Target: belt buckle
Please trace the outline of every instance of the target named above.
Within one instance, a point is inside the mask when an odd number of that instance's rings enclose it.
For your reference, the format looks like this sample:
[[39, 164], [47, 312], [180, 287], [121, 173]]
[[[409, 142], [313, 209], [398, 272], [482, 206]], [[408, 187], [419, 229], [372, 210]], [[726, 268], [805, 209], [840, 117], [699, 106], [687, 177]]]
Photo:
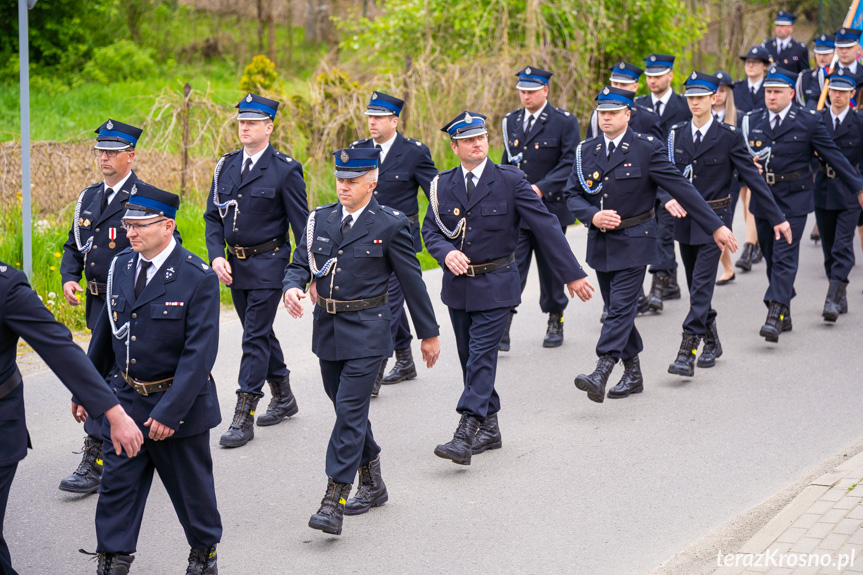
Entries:
[[89, 281], [88, 283], [89, 293], [92, 295], [97, 296], [99, 295], [98, 290], [97, 282], [93, 281]]
[[765, 176], [766, 178], [766, 183], [769, 185], [775, 185], [776, 182], [775, 173], [770, 172], [766, 172]]
[[836, 175], [835, 171], [831, 166], [827, 165], [826, 168], [826, 173], [827, 177], [831, 179], [835, 179]]
[[464, 274], [468, 277], [476, 277], [475, 269], [473, 265], [469, 265], [466, 273]]
[[325, 303], [325, 309], [327, 313], [332, 314], [337, 314], [336, 305], [336, 301], [332, 299], [323, 298]]
[[245, 248], [240, 246], [236, 246], [234, 249], [235, 251], [235, 255], [238, 259], [243, 260], [247, 259], [246, 253], [245, 252]]
[[147, 389], [145, 385], [137, 380], [133, 379], [133, 385], [135, 390], [141, 395], [147, 397], [149, 394]]

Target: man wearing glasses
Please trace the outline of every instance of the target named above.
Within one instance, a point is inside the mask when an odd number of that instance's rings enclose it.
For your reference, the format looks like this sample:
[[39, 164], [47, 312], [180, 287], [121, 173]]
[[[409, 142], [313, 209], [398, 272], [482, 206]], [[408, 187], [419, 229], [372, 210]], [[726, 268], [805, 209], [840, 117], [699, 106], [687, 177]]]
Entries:
[[[105, 305], [106, 286], [109, 266], [114, 256], [130, 245], [121, 225], [121, 219], [131, 192], [139, 181], [132, 168], [136, 145], [142, 133], [142, 129], [108, 118], [95, 132], [97, 136], [93, 152], [105, 181], [91, 184], [80, 193], [76, 205], [74, 219], [68, 240], [65, 244], [61, 264], [64, 297], [71, 306], [81, 305], [76, 293], [86, 291], [86, 305], [85, 312], [87, 327], [92, 329]], [[75, 472], [61, 481], [59, 490], [81, 494], [98, 492], [102, 471], [102, 442], [99, 422], [89, 419], [84, 426], [86, 434], [82, 460]], [[86, 290], [79, 285], [83, 271], [86, 281]]]

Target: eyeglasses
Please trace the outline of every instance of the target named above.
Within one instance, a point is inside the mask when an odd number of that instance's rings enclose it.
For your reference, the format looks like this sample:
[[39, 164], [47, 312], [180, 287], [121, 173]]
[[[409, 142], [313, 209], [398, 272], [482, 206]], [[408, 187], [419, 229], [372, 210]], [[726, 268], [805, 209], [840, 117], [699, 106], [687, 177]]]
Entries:
[[121, 221], [121, 225], [124, 230], [128, 231], [132, 231], [139, 232], [143, 229], [150, 226], [163, 222], [167, 220], [167, 218], [159, 220], [145, 224], [141, 224], [129, 223], [125, 220]]
[[95, 148], [91, 151], [96, 158], [100, 158], [103, 154], [109, 158], [113, 159], [120, 153], [125, 153], [131, 151], [127, 149], [125, 150], [107, 150]]

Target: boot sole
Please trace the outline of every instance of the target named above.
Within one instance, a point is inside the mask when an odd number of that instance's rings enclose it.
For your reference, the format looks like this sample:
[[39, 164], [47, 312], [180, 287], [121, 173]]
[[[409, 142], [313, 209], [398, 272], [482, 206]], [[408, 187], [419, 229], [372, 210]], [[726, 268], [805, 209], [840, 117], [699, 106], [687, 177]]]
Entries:
[[668, 369], [668, 373], [680, 376], [687, 377], [694, 377], [694, 368], [690, 370], [685, 370], [681, 368], [676, 368], [675, 364], [671, 364]]
[[470, 465], [471, 461], [471, 456], [469, 455], [465, 458], [456, 458], [444, 451], [440, 450], [437, 447], [434, 451], [434, 454], [439, 457], [445, 459], [452, 461], [454, 463], [461, 465]]
[[219, 445], [223, 447], [233, 448], [237, 447], [241, 447], [245, 445], [250, 441], [254, 439], [254, 435], [252, 437], [244, 441], [240, 442], [235, 442], [225, 441], [220, 439]]
[[826, 313], [822, 313], [822, 316], [825, 321], [830, 322], [835, 322], [838, 320], [839, 314], [837, 313], [830, 313], [824, 312]]
[[771, 329], [765, 329], [766, 326], [762, 326], [762, 327], [759, 333], [761, 337], [763, 337], [769, 342], [774, 343], [778, 343], [779, 337], [779, 332], [776, 332]]
[[625, 398], [633, 394], [641, 393], [643, 390], [643, 386], [639, 386], [634, 388], [630, 391], [625, 393], [612, 393], [610, 390], [608, 393], [608, 398], [612, 399], [616, 399]]
[[592, 401], [599, 403], [604, 403], [605, 394], [593, 391], [591, 387], [587, 381], [583, 379], [583, 374], [579, 374], [575, 379], [575, 384], [576, 388], [587, 393], [587, 397]]
[[502, 448], [502, 440], [494, 443], [490, 444], [476, 450], [472, 449], [472, 455], [477, 455], [489, 450], [498, 449]]
[[747, 266], [748, 265], [740, 265], [742, 264], [738, 261], [735, 265], [739, 270], [740, 268], [743, 272], [747, 272], [751, 271], [751, 264]]
[[325, 524], [318, 522], [311, 518], [308, 525], [311, 528], [323, 531], [323, 532], [334, 535], [340, 535], [342, 531], [342, 528], [334, 529]]
[[543, 343], [543, 347], [546, 348], [552, 348], [561, 347], [563, 344], [562, 340], [561, 342], [548, 343], [544, 342]]
[[648, 304], [648, 306], [649, 311], [659, 312], [663, 311], [664, 305], [663, 307], [662, 303], [657, 304], [652, 303]]
[[64, 492], [76, 494], [89, 494], [98, 493], [101, 484], [97, 484], [95, 487], [86, 489], [66, 487], [62, 485], [59, 486], [58, 489]]
[[509, 352], [510, 350], [510, 344], [500, 344], [499, 347], [499, 351], [505, 352]]
[[662, 297], [662, 301], [677, 300], [681, 299], [681, 295], [679, 291], [675, 294], [669, 295], [663, 295]]
[[386, 493], [376, 499], [369, 505], [365, 507], [354, 510], [349, 509], [346, 505], [343, 513], [347, 516], [353, 516], [360, 515], [366, 513], [375, 507], [381, 506], [388, 501], [388, 495]]
[[696, 365], [700, 368], [709, 368], [714, 367], [716, 362], [715, 360], [719, 358], [723, 354], [716, 355], [714, 360], [710, 361], [703, 361], [700, 357], [697, 361]]
[[417, 378], [417, 374], [416, 372], [400, 378], [388, 381], [386, 380], [382, 380], [382, 385], [389, 385], [415, 379]]
[[265, 414], [257, 419], [256, 424], [260, 427], [264, 427], [276, 425], [289, 418], [297, 414], [299, 410], [297, 405], [293, 405], [295, 406], [279, 419], [271, 422], [263, 418], [269, 414]]

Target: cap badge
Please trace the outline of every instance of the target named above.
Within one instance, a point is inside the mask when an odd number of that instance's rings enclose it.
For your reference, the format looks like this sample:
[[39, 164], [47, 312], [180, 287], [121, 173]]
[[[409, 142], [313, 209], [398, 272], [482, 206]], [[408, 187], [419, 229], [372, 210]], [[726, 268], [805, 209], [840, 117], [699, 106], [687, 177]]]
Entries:
[[691, 79], [697, 79], [697, 74], [694, 70], [691, 76]]
[[722, 72], [716, 74], [716, 77], [721, 79], [722, 78], [724, 77]]
[[754, 54], [757, 53], [757, 48], [753, 48], [751, 52]]
[[650, 57], [650, 61], [653, 62], [657, 61], [656, 60], [656, 56], [655, 55], [651, 55]]
[[473, 122], [473, 118], [471, 117], [469, 113], [465, 113], [464, 119], [463, 120], [464, 122], [469, 124]]
[[620, 70], [621, 69], [625, 69], [625, 63], [621, 62], [619, 65]]
[[340, 156], [340, 160], [344, 163], [348, 162], [350, 160], [350, 156], [346, 150], [342, 150]]
[[531, 68], [529, 67], [528, 66], [525, 70], [525, 73], [528, 75], [532, 74]]
[[840, 34], [845, 34], [846, 32], [847, 31], [843, 28], [840, 29]]
[[608, 95], [610, 92], [609, 88], [607, 87], [605, 87], [602, 93], [605, 95]]
[[252, 94], [250, 93], [246, 96], [245, 100], [247, 103], [251, 103], [253, 100]]
[[113, 124], [110, 118], [106, 124], [106, 128], [109, 130], [112, 130], [113, 128]]
[[375, 92], [374, 92], [371, 98], [372, 100], [376, 100], [378, 98], [378, 94]]

